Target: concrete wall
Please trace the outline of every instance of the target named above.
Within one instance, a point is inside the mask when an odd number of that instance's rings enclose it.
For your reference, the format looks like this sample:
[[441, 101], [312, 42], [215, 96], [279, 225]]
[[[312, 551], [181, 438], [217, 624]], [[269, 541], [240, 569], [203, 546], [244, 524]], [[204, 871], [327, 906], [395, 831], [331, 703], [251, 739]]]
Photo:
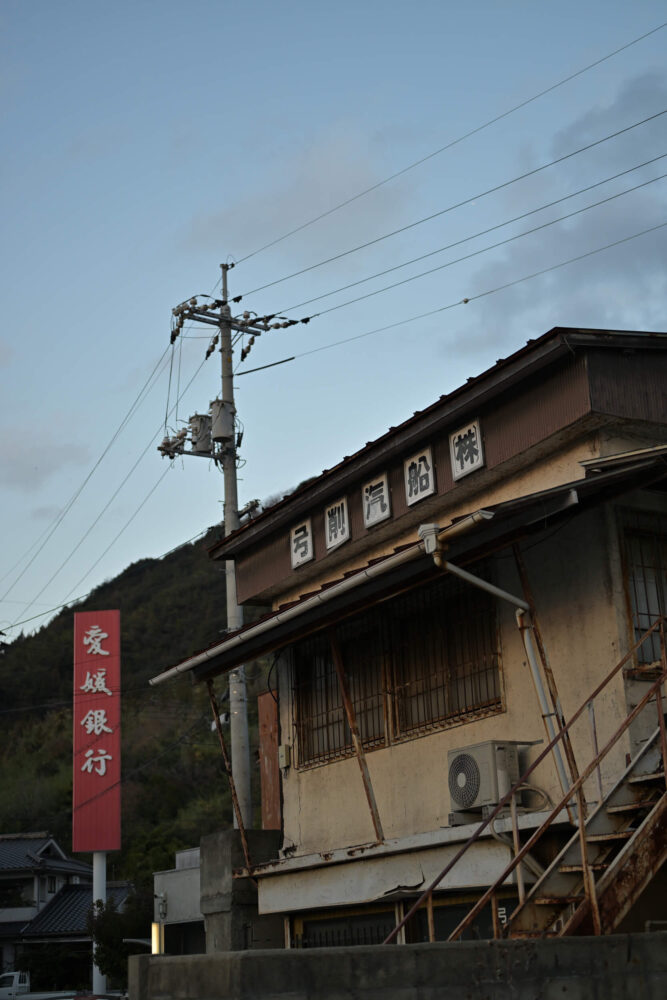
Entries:
[[442, 1000], [443, 996], [464, 1000], [557, 1000], [664, 1000], [667, 977], [667, 933], [654, 933], [593, 938], [569, 938], [539, 941], [473, 942], [409, 946], [385, 946], [244, 953], [176, 958], [130, 957], [129, 1000], [315, 1000]]
[[[282, 948], [284, 944], [284, 927], [281, 917], [259, 916], [257, 910], [257, 889], [249, 879], [232, 879], [232, 870], [244, 867], [245, 863], [238, 831], [228, 830], [203, 837], [201, 841], [201, 892], [200, 905], [205, 924], [207, 954], [262, 948]], [[279, 844], [279, 831], [248, 830], [247, 836], [251, 861], [255, 865], [276, 856]]]
[[[154, 874], [154, 892], [159, 898], [154, 898], [154, 920], [168, 924], [202, 920], [200, 904], [200, 871], [197, 867], [186, 869], [175, 869]], [[159, 912], [162, 903], [164, 916]]]

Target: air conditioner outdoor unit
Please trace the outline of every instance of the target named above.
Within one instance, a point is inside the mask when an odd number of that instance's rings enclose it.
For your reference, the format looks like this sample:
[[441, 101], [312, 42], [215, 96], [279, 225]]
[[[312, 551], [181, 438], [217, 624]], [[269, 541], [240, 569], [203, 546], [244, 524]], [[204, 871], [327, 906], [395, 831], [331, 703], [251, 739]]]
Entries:
[[452, 809], [460, 811], [480, 811], [486, 806], [494, 807], [520, 777], [518, 754], [518, 747], [526, 744], [521, 742], [509, 741], [488, 741], [448, 752], [448, 780]]

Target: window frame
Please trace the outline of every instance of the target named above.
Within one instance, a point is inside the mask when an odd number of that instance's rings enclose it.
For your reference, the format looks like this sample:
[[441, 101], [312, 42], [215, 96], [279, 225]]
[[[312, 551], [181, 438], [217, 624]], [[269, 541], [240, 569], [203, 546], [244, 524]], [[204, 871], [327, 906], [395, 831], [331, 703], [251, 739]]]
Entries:
[[[660, 615], [667, 615], [667, 513], [641, 508], [619, 508], [619, 512], [623, 583], [626, 605], [626, 616], [630, 649]], [[656, 633], [633, 653], [633, 665], [636, 670], [647, 671], [660, 659], [659, 647], [660, 643], [659, 635]], [[640, 552], [641, 563], [635, 559], [634, 544], [652, 541], [655, 554], [654, 562], [652, 566], [645, 561], [645, 551]], [[649, 588], [647, 581], [651, 570], [658, 570], [660, 575], [654, 583], [658, 610], [655, 614], [650, 610], [648, 596]], [[639, 565], [643, 571], [640, 588], [634, 569]], [[648, 642], [652, 653], [642, 655], [642, 648]], [[646, 598], [644, 609], [639, 607], [639, 594]]]
[[[364, 749], [369, 752], [505, 711], [505, 705], [498, 603], [490, 594], [447, 574], [418, 586], [414, 587], [342, 620], [335, 627]], [[323, 629], [289, 646], [287, 652], [291, 675], [292, 726], [296, 768], [308, 769], [353, 756], [354, 749], [331, 654], [328, 630]], [[442, 631], [442, 618], [452, 614], [452, 608], [464, 611], [467, 632], [463, 647], [470, 653], [487, 623], [483, 660], [468, 658], [465, 662], [452, 660], [452, 639], [434, 643], [432, 635]], [[401, 660], [396, 651], [414, 641], [415, 633], [406, 635], [402, 623], [412, 615], [411, 609], [419, 609], [419, 621], [426, 626], [421, 647], [433, 645], [434, 669], [425, 672], [419, 650], [407, 672], [405, 658]], [[375, 683], [369, 692], [367, 663], [349, 653], [359, 632], [373, 646]], [[307, 648], [317, 651], [317, 670], [326, 672], [326, 676], [308, 677]], [[490, 576], [491, 562], [472, 567], [480, 576]], [[413, 704], [404, 696], [407, 685], [414, 684]], [[487, 697], [480, 696], [485, 683]], [[473, 663], [472, 670], [460, 669]], [[327, 706], [327, 696], [334, 704]]]

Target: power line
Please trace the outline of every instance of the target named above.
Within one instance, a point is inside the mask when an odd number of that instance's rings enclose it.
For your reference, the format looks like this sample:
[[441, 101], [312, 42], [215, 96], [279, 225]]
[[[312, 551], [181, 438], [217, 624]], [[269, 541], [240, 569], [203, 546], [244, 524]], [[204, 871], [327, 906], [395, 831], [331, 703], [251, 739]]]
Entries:
[[162, 482], [166, 475], [170, 470], [171, 466], [167, 466], [153, 486], [146, 495], [140, 504], [115, 537], [96, 561], [66, 596], [69, 597], [72, 592], [77, 589], [81, 584], [97, 566], [140, 512], [155, 491]]
[[440, 313], [496, 293], [523, 282], [569, 265], [658, 230], [667, 226], [667, 221], [636, 233], [566, 260], [477, 294], [468, 296], [456, 301], [421, 314], [416, 315], [390, 324], [302, 352], [290, 358], [282, 359], [286, 361], [295, 360], [346, 344], [414, 322], [431, 317]]
[[[66, 557], [35, 597], [24, 610], [24, 614], [29, 610], [64, 567], [86, 538], [97, 524], [134, 471], [162, 430], [161, 425], [156, 431], [110, 499], [91, 524], [74, 548], [69, 551]], [[176, 408], [181, 397], [187, 392], [204, 365], [204, 361], [202, 361], [172, 408], [172, 412]], [[113, 541], [112, 546], [139, 511], [148, 498], [148, 495]], [[149, 496], [153, 493], [163, 476], [159, 480], [151, 490]], [[89, 575], [95, 567], [93, 566], [82, 579]], [[13, 628], [20, 624], [15, 622], [9, 627]], [[103, 555], [109, 551], [110, 545]]]
[[[17, 622], [10, 626], [4, 626], [8, 628], [18, 627], [67, 608], [71, 605], [78, 604], [84, 601], [89, 597], [98, 589], [100, 585], [83, 594], [55, 606], [50, 607], [48, 610]], [[190, 538], [164, 553], [153, 558], [157, 559], [163, 559], [172, 554], [180, 548], [195, 541], [205, 535], [209, 528], [205, 528]]]
[[323, 260], [260, 286], [235, 298], [235, 303], [243, 298], [314, 270], [400, 234], [457, 209], [533, 176], [550, 167], [554, 166], [658, 118], [667, 113], [667, 108], [656, 113], [560, 157], [554, 159], [531, 170], [485, 190], [413, 222]]
[[480, 231], [456, 241], [408, 260], [342, 286], [291, 306], [286, 309], [279, 309], [280, 313], [291, 311], [316, 302], [383, 276], [424, 260], [492, 232], [531, 216], [596, 188], [667, 157], [667, 153], [653, 158], [557, 199], [525, 212], [503, 222]]
[[[14, 565], [9, 573], [19, 565], [32, 549], [48, 542], [73, 506], [87, 484], [133, 415], [165, 357], [169, 348], [166, 348], [126, 414], [101, 454], [81, 484], [64, 507], [45, 531]], [[22, 578], [39, 554], [39, 547], [19, 575], [0, 598], [1, 603]], [[3, 579], [10, 574], [6, 573]]]
[[540, 231], [631, 193], [665, 178], [667, 174], [663, 174], [644, 182], [562, 216], [526, 230], [491, 245], [474, 251], [435, 267], [391, 284], [330, 307], [312, 315], [311, 319], [316, 318], [387, 291], [391, 291], [401, 286], [454, 265], [471, 259], [487, 252], [509, 244], [517, 240]]
[[496, 116], [378, 182], [275, 239], [267, 243], [239, 259], [236, 263], [240, 264], [338, 211], [453, 147], [557, 89], [661, 30], [667, 27], [667, 21], [560, 80], [554, 84]]

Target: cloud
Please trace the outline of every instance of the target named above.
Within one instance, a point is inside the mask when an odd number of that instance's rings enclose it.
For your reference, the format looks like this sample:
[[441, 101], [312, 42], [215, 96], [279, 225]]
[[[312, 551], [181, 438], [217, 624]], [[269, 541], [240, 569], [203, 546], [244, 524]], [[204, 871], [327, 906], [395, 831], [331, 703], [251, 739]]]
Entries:
[[53, 433], [41, 433], [38, 439], [31, 438], [26, 432], [26, 428], [15, 425], [4, 428], [3, 436], [0, 442], [0, 468], [2, 468], [2, 483], [4, 487], [24, 492], [29, 492], [42, 486], [65, 467], [79, 467], [89, 462], [90, 456], [88, 449], [70, 442], [64, 442]]
[[[618, 131], [664, 110], [667, 105], [667, 77], [656, 72], [649, 72], [628, 80], [609, 104], [590, 109], [556, 134], [552, 146], [553, 157], [557, 157]], [[613, 165], [617, 157], [624, 154], [627, 142], [632, 148], [643, 147], [648, 142], [662, 145], [660, 140], [664, 138], [665, 118], [663, 117], [631, 130], [625, 139], [621, 137], [602, 143], [595, 155], [608, 167]]]
[[[388, 171], [382, 164], [381, 141], [376, 142], [350, 128], [335, 127], [298, 154], [270, 165], [270, 172], [260, 178], [261, 188], [215, 213], [200, 214], [192, 219], [183, 239], [193, 249], [210, 251], [232, 246], [241, 248], [240, 256], [296, 228], [383, 180]], [[354, 203], [300, 233], [299, 239], [282, 244], [281, 255], [287, 255], [302, 264], [326, 257], [372, 237], [374, 233], [384, 233], [400, 222], [407, 207], [405, 195], [407, 182], [394, 182], [363, 197], [363, 213]]]
[[11, 364], [15, 355], [14, 348], [6, 341], [0, 340], [0, 367], [6, 367]]
[[31, 509], [30, 516], [33, 520], [40, 521], [47, 521], [51, 522], [56, 520], [62, 512], [63, 508], [53, 505], [43, 505]]
[[[517, 347], [521, 341], [538, 335], [555, 326], [569, 326], [647, 329], [665, 329], [667, 306], [667, 271], [664, 264], [667, 235], [666, 227], [605, 250], [470, 303], [463, 324], [467, 335], [461, 338], [461, 352], [471, 356], [485, 348]], [[512, 243], [502, 252], [492, 250], [466, 282], [470, 298], [667, 222], [667, 179], [662, 180]], [[557, 134], [552, 145], [555, 157], [649, 115], [656, 106], [667, 107], [667, 80], [648, 73], [628, 83], [609, 106], [586, 112]], [[658, 153], [659, 132], [664, 135], [663, 118], [636, 133], [623, 149], [602, 147], [593, 165], [572, 159], [548, 180], [549, 190], [541, 192], [543, 202], [637, 164]], [[516, 229], [517, 233], [667, 172], [667, 161], [661, 161], [557, 207]], [[538, 205], [533, 187], [530, 201]]]

